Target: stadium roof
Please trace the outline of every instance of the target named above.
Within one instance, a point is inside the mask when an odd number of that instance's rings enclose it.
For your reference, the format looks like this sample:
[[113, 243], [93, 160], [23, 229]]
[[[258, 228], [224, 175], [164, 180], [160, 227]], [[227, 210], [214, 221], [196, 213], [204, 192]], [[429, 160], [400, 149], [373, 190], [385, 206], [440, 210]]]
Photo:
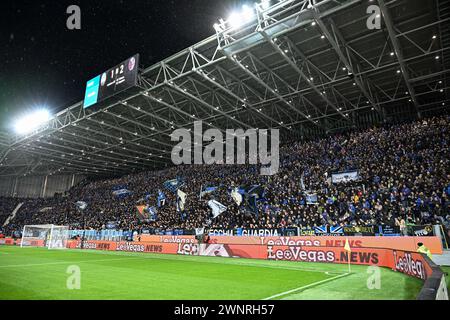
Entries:
[[[99, 108], [83, 109], [83, 102], [78, 103], [59, 113], [45, 127], [25, 136], [0, 133], [0, 176], [39, 174], [80, 173], [92, 175], [123, 174], [143, 169], [161, 168], [170, 163], [170, 154], [173, 144], [168, 135], [176, 128], [191, 128], [194, 120], [203, 120], [205, 127], [224, 129], [229, 128], [280, 128], [285, 132], [301, 136], [311, 136], [328, 133], [350, 127], [363, 127], [395, 118], [413, 118], [435, 114], [448, 108], [448, 78], [450, 57], [449, 46], [450, 7], [448, 1], [420, 0], [363, 1], [357, 0], [282, 0], [266, 9], [258, 11], [258, 19], [240, 28], [231, 28], [223, 21], [215, 26], [216, 34], [156, 64], [140, 71], [138, 89], [122, 93], [113, 101]], [[378, 5], [382, 18], [382, 28], [369, 30], [367, 7], [373, 4]]]

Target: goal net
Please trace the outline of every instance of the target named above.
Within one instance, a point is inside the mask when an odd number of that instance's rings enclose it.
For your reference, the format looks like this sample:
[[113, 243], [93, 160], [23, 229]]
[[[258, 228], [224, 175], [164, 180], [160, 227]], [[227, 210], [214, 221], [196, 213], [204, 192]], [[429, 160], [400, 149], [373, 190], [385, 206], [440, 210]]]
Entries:
[[21, 247], [46, 247], [49, 249], [63, 249], [67, 247], [67, 243], [69, 236], [69, 229], [67, 226], [47, 225], [25, 225], [22, 234]]

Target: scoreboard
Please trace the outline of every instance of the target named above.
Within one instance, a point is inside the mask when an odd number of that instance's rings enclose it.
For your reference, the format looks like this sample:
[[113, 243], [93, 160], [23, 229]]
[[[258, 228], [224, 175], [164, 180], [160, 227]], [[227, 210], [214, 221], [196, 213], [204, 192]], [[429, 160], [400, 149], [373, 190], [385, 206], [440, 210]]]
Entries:
[[83, 106], [85, 109], [90, 107], [97, 103], [131, 87], [137, 86], [137, 80], [139, 61], [139, 54], [137, 54], [126, 60], [120, 64], [97, 76], [87, 82]]

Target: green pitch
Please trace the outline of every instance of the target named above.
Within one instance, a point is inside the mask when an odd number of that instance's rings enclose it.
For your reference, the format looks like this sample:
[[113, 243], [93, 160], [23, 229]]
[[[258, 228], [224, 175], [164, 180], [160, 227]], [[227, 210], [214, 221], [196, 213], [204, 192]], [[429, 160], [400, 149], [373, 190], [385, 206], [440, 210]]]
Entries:
[[[135, 253], [112, 252], [88, 250], [49, 250], [41, 248], [27, 248], [0, 246], [0, 300], [15, 299], [49, 300], [54, 299], [163, 299], [168, 300], [185, 299], [189, 300], [228, 299], [236, 300], [281, 299], [415, 299], [421, 288], [422, 281], [404, 275], [384, 268], [380, 268], [381, 289], [368, 289], [367, 284], [370, 274], [367, 266], [352, 266], [351, 273], [347, 274], [348, 269], [347, 265], [240, 259]], [[69, 270], [80, 270], [80, 289], [70, 289], [76, 282]]]

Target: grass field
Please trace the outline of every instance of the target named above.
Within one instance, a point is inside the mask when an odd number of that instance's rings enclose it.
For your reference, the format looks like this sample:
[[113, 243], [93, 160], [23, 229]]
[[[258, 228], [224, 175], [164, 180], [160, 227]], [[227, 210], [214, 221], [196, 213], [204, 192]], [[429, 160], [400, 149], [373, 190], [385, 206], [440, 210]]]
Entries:
[[[415, 299], [423, 283], [421, 281], [381, 267], [381, 289], [368, 290], [367, 285], [367, 266], [352, 266], [351, 274], [347, 274], [347, 265], [221, 258], [217, 257], [203, 257], [83, 250], [49, 250], [41, 248], [27, 248], [0, 246], [0, 300], [13, 299], [49, 300], [58, 299], [72, 300], [99, 299], [126, 299], [175, 300], [179, 299], [196, 300], [212, 300], [307, 299]], [[80, 271], [80, 289], [71, 290], [67, 288], [67, 280], [72, 275], [66, 272], [70, 266], [78, 266]]]

